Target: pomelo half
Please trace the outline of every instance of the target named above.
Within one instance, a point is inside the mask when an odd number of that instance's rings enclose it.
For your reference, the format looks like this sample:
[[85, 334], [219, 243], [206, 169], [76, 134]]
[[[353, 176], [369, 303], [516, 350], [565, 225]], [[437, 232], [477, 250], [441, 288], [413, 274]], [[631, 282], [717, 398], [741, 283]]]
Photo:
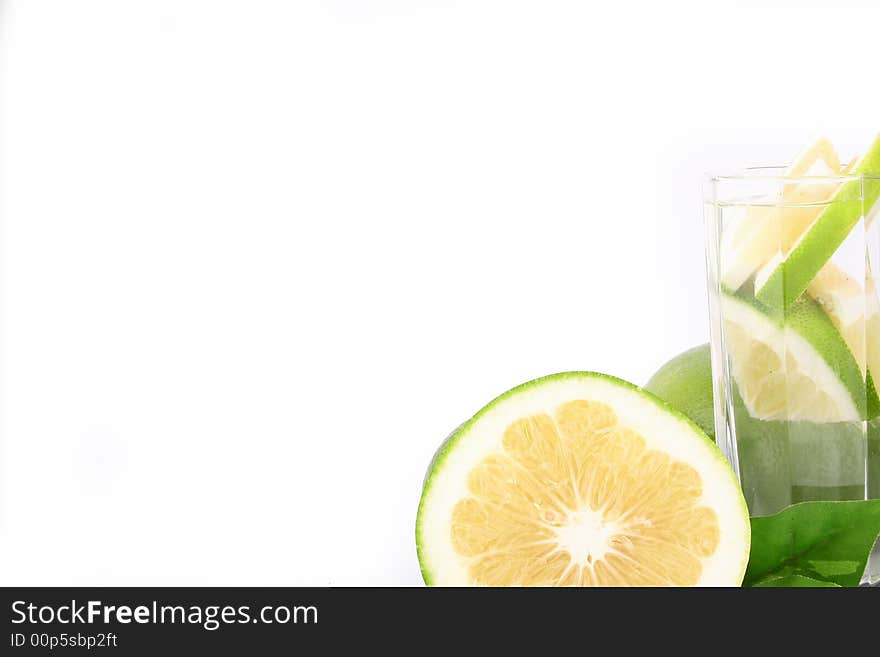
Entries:
[[416, 541], [424, 582], [442, 586], [648, 586], [681, 585], [739, 586], [748, 561], [750, 526], [745, 502], [734, 474], [718, 449], [694, 423], [655, 397], [626, 382], [603, 374], [575, 372], [553, 375], [521, 385], [498, 397], [452, 434], [437, 452], [427, 475], [417, 518]]

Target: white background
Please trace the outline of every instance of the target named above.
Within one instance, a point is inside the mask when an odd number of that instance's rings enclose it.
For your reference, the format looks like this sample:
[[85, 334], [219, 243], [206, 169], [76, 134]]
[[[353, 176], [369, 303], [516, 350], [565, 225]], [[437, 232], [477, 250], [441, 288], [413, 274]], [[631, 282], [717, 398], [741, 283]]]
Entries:
[[707, 339], [699, 186], [705, 169], [786, 162], [811, 136], [825, 132], [851, 155], [879, 131], [877, 44], [880, 15], [868, 2], [518, 2], [507, 0], [93, 1], [0, 0], [0, 584], [160, 584], [345, 585], [420, 584], [412, 530], [424, 469], [444, 436], [494, 396], [527, 379], [559, 370], [598, 369], [642, 384], [667, 357]]

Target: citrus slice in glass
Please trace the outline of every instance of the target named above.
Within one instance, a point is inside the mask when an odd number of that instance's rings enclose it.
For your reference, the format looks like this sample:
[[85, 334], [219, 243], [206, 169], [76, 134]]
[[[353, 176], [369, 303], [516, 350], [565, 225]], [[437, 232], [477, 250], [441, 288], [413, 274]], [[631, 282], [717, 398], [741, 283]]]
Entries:
[[834, 324], [818, 303], [809, 298], [803, 298], [788, 310], [784, 325], [755, 301], [722, 293], [722, 315], [724, 319], [724, 341], [729, 355], [731, 371], [749, 414], [754, 418], [762, 420], [800, 420], [820, 423], [858, 421], [865, 418], [868, 395], [863, 369]]
[[[828, 262], [863, 216], [869, 214], [880, 194], [880, 182], [843, 177], [830, 196], [783, 208], [781, 212], [801, 212], [808, 208], [814, 217], [793, 242], [778, 240], [771, 227], [762, 238], [766, 246], [774, 246], [774, 254], [763, 265], [755, 280], [755, 297], [765, 305], [774, 309], [786, 309], [802, 295], [814, 278]], [[849, 166], [849, 176], [861, 176], [873, 172], [880, 172], [880, 135], [865, 155]], [[815, 186], [822, 188], [824, 183], [816, 182]]]
[[731, 225], [725, 227], [721, 248], [722, 283], [727, 288], [736, 292], [781, 249], [787, 251], [803, 234], [822, 210], [821, 204], [834, 194], [838, 185], [832, 181], [819, 183], [808, 178], [819, 176], [838, 176], [841, 166], [832, 144], [827, 138], [818, 138], [805, 147], [783, 174], [787, 178], [791, 178], [792, 182], [783, 186], [781, 198], [758, 199], [742, 207], [741, 216]]

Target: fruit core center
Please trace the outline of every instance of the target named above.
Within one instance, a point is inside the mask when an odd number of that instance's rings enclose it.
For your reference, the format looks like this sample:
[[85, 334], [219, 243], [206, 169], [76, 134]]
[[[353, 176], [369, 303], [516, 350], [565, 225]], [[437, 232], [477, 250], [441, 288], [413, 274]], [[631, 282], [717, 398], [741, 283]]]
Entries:
[[610, 406], [592, 400], [574, 400], [558, 406], [553, 417], [542, 413], [512, 421], [502, 436], [503, 451], [489, 454], [467, 473], [467, 494], [454, 505], [450, 520], [450, 538], [454, 549], [466, 564], [468, 582], [491, 586], [564, 586], [697, 584], [701, 578], [703, 559], [715, 553], [721, 536], [715, 510], [701, 505], [702, 479], [699, 471], [659, 450], [649, 449], [640, 433], [621, 424]]
[[568, 521], [555, 529], [560, 548], [569, 553], [572, 562], [581, 566], [591, 566], [602, 559], [612, 549], [611, 540], [618, 531], [615, 523], [606, 521], [602, 512], [586, 508], [571, 514]]

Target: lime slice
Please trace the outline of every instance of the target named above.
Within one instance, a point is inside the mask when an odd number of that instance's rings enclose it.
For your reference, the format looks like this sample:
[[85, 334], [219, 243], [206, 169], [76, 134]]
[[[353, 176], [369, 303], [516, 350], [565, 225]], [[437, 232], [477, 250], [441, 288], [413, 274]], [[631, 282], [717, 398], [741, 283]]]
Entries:
[[[777, 247], [775, 251], [776, 259], [771, 258], [756, 279], [755, 296], [762, 303], [774, 309], [786, 309], [803, 294], [813, 279], [834, 254], [866, 211], [872, 207], [880, 194], [880, 184], [864, 184], [862, 180], [852, 180], [839, 184], [833, 194], [823, 202], [814, 200], [811, 210], [817, 214], [814, 219], [792, 245], [779, 241], [770, 229], [765, 237], [765, 243]], [[880, 137], [878, 137], [864, 157], [851, 165], [851, 175], [859, 175], [880, 170]], [[783, 211], [800, 212], [804, 207], [782, 208]]]
[[[822, 210], [821, 203], [833, 195], [837, 188], [837, 184], [793, 183], [784, 186], [782, 199], [769, 199], [765, 202], [757, 202], [746, 207], [743, 216], [733, 225], [725, 226], [722, 244], [722, 282], [726, 288], [736, 291], [773, 257], [780, 247], [787, 249], [793, 246]], [[808, 176], [835, 176], [840, 169], [839, 159], [830, 141], [826, 138], [818, 138], [807, 146], [795, 159], [784, 175], [793, 179]]]
[[816, 302], [805, 297], [790, 308], [784, 325], [755, 301], [724, 293], [722, 297], [722, 315], [724, 319], [724, 337], [730, 358], [731, 371], [750, 416], [763, 420], [801, 420], [821, 423], [859, 421], [865, 417], [868, 391], [862, 369], [831, 320]]
[[429, 585], [546, 586], [740, 585], [748, 558], [750, 529], [746, 505], [732, 470], [714, 444], [689, 420], [652, 395], [613, 377], [591, 373], [565, 373], [542, 378], [515, 388], [490, 403], [454, 433], [438, 450], [427, 476], [417, 518], [417, 548], [424, 578]]

